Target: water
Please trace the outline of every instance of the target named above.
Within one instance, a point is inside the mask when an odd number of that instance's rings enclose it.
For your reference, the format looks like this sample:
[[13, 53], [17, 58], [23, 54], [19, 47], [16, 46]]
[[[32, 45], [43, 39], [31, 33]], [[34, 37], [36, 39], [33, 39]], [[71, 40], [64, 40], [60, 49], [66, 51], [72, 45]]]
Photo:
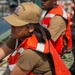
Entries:
[[6, 31], [10, 29], [10, 27], [9, 23], [8, 23], [4, 20], [0, 19], [0, 35], [6, 32]]
[[6, 41], [10, 34], [11, 33], [7, 31], [10, 29], [10, 25], [4, 20], [0, 18], [0, 46], [3, 46], [1, 45], [5, 43], [3, 42], [7, 42]]

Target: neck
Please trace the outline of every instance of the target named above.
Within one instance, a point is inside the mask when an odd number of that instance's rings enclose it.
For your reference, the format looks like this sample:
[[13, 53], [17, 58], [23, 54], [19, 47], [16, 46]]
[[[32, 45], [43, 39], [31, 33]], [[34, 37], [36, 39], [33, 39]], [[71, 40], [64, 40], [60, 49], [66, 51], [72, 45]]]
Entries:
[[58, 7], [57, 6], [56, 4], [54, 5], [53, 6], [53, 7], [47, 10], [47, 13], [51, 10]]

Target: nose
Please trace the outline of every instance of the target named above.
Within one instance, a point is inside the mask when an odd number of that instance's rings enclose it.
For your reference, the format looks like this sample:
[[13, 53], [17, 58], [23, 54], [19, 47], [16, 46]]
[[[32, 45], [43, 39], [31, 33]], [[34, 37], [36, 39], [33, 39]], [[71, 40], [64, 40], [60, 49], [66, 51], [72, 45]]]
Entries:
[[44, 3], [44, 1], [42, 1], [41, 4], [42, 6]]
[[15, 29], [15, 27], [13, 26], [11, 26], [11, 29]]

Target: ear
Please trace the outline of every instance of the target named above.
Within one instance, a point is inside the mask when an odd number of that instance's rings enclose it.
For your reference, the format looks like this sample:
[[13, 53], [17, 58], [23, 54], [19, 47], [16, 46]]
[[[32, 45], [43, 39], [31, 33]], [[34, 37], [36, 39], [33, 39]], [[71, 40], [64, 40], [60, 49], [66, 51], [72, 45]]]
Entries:
[[32, 25], [31, 27], [30, 25], [29, 30], [30, 33], [34, 31], [34, 27]]

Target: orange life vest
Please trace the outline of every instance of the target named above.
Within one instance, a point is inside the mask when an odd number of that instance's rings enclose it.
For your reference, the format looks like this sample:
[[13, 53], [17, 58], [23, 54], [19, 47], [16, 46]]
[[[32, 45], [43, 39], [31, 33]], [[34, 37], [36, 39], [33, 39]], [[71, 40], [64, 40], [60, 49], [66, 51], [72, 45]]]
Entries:
[[[52, 55], [55, 68], [55, 72], [56, 74], [54, 75], [67, 75], [65, 74], [70, 75], [71, 75], [69, 71], [65, 65], [60, 57], [55, 49], [50, 41], [46, 40], [46, 43], [45, 44], [41, 43], [39, 43], [35, 35], [33, 34], [32, 36], [24, 40], [18, 47], [19, 48], [16, 48], [15, 52], [12, 54], [10, 56], [8, 60], [9, 64], [9, 68], [11, 69], [12, 72], [12, 70], [16, 64], [19, 56], [23, 51], [29, 49], [29, 48], [35, 51], [35, 50], [46, 54], [49, 53]], [[29, 73], [31, 74], [27, 74], [30, 75], [36, 75], [32, 73]], [[50, 49], [49, 50], [49, 48], [50, 48]], [[13, 61], [12, 62], [12, 60], [13, 60]]]
[[[71, 34], [72, 36], [71, 32], [70, 21], [68, 18], [66, 13], [62, 7], [58, 5], [57, 8], [54, 8], [48, 12], [46, 16], [43, 18], [42, 23], [42, 24], [48, 28], [50, 25], [50, 21], [55, 15], [59, 15], [66, 19], [68, 22], [68, 24], [66, 26], [66, 30], [65, 34], [67, 38], [68, 42], [67, 47], [69, 48], [67, 49], [72, 49], [72, 38]], [[63, 35], [61, 34], [59, 38], [54, 42], [52, 40], [52, 42], [58, 53], [62, 53], [62, 50], [64, 46], [63, 43]]]

